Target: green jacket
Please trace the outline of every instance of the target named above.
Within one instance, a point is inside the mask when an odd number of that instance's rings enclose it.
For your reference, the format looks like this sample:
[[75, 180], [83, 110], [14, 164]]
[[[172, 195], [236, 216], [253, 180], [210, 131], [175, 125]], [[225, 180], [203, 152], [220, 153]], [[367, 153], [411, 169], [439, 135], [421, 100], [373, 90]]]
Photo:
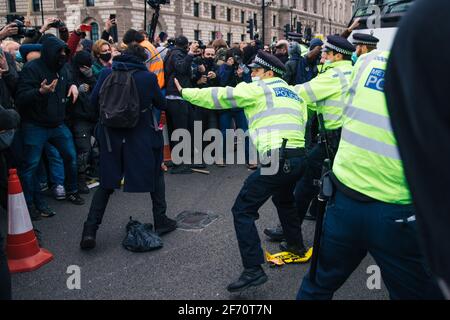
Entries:
[[318, 113], [323, 115], [324, 119], [325, 129], [330, 130], [338, 129], [342, 127], [342, 115], [345, 104], [344, 100], [346, 95], [351, 74], [353, 69], [351, 61], [339, 61], [331, 64], [326, 67], [326, 71], [320, 74], [312, 80], [306, 83], [294, 87], [294, 91], [306, 102], [308, 107]]
[[305, 142], [305, 126], [307, 119], [307, 115], [306, 106], [303, 101], [292, 89], [285, 81], [279, 78], [272, 78], [248, 83], [241, 83], [234, 88], [230, 87], [221, 88], [217, 87], [201, 89], [182, 89], [182, 97], [194, 105], [209, 109], [221, 110], [235, 108], [243, 108], [246, 116], [249, 122], [249, 133], [259, 153], [265, 153], [270, 150], [276, 149], [281, 147], [283, 138], [288, 139], [287, 148], [304, 148]]
[[382, 202], [405, 205], [411, 203], [411, 197], [404, 173], [403, 164], [398, 151], [397, 142], [393, 133], [388, 112], [384, 90], [384, 77], [389, 53], [375, 50], [368, 54], [361, 56], [355, 66], [346, 100], [340, 144], [333, 165], [333, 171], [337, 179], [348, 187], [372, 198]]

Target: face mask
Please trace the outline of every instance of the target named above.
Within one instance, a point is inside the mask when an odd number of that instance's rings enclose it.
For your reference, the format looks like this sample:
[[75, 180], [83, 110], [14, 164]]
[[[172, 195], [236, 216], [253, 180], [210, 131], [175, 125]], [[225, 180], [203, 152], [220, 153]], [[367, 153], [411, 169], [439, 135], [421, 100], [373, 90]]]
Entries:
[[358, 57], [356, 53], [357, 52], [353, 52], [351, 59], [354, 65], [355, 63], [356, 65], [357, 59], [358, 61]]
[[60, 55], [57, 60], [57, 64], [59, 69], [61, 69], [67, 61], [67, 56], [65, 55]]
[[112, 54], [110, 53], [103, 53], [105, 54], [101, 54], [99, 55], [101, 60], [105, 62], [109, 62], [111, 60]]
[[15, 56], [15, 60], [18, 62], [22, 62], [23, 60], [21, 55], [19, 51], [16, 51]]
[[81, 73], [86, 77], [88, 78], [92, 77], [93, 73], [92, 68], [87, 68], [89, 69], [80, 69]]
[[260, 77], [256, 76], [258, 77], [252, 77], [252, 82], [255, 82], [260, 81]]
[[205, 58], [203, 59], [206, 65], [211, 66], [214, 64], [214, 58]]

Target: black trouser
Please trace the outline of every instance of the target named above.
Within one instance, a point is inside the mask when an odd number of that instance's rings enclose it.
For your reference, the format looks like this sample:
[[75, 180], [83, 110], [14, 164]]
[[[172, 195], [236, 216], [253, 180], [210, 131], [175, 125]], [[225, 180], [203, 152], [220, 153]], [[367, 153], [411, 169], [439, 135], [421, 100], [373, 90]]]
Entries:
[[260, 265], [264, 263], [264, 256], [255, 222], [259, 218], [258, 209], [271, 197], [277, 211], [288, 244], [300, 247], [304, 245], [301, 230], [301, 223], [296, 210], [293, 193], [296, 181], [298, 181], [303, 173], [305, 157], [296, 157], [289, 159], [291, 170], [288, 174], [281, 169], [274, 175], [261, 175], [261, 167], [250, 175], [246, 180], [236, 200], [232, 209], [236, 234], [243, 264], [245, 268], [248, 268]]
[[[114, 191], [113, 189], [105, 189], [100, 186], [96, 191], [94, 195], [92, 200], [91, 205], [87, 219], [84, 226], [90, 230], [97, 230], [101, 223], [109, 200], [110, 196]], [[153, 206], [153, 210], [154, 224], [156, 228], [159, 225], [164, 222], [167, 205], [166, 206], [165, 193], [165, 188], [164, 175], [162, 174], [155, 178], [155, 191], [151, 193], [151, 197]]]
[[0, 231], [0, 300], [10, 300], [11, 298], [11, 280], [8, 265], [6, 254], [4, 250], [4, 243], [2, 235]]
[[83, 174], [85, 173], [89, 163], [89, 159], [92, 147], [91, 143], [91, 139], [95, 125], [96, 124], [86, 121], [78, 120], [73, 123], [71, 130], [74, 138], [74, 142], [76, 149], [77, 157], [78, 173]]
[[[311, 201], [318, 195], [319, 187], [314, 185], [314, 180], [317, 180], [321, 178], [322, 169], [324, 160], [327, 158], [327, 153], [325, 148], [325, 144], [321, 142], [314, 145], [308, 153], [306, 170], [304, 174], [297, 184], [295, 190], [295, 200], [298, 214], [302, 223], [303, 221]], [[334, 132], [328, 140], [329, 147], [334, 155], [336, 154], [338, 148], [340, 137], [339, 132]], [[315, 211], [311, 210], [313, 216]], [[332, 161], [335, 159], [329, 159]]]
[[[198, 107], [194, 105], [193, 108], [193, 116], [194, 122], [201, 121], [201, 135], [203, 136], [206, 130], [211, 129], [218, 129], [219, 127], [218, 116], [218, 112], [214, 110], [205, 109], [205, 108]], [[210, 142], [206, 141], [203, 141], [203, 138], [202, 139], [202, 150], [198, 150], [203, 153], [203, 151]], [[194, 131], [194, 127], [191, 130], [192, 134]]]
[[4, 208], [6, 211], [7, 207], [8, 187], [8, 168], [6, 160], [4, 156], [3, 152], [0, 151], [0, 206]]
[[166, 109], [167, 116], [167, 122], [170, 144], [172, 150], [177, 143], [171, 141], [171, 137], [173, 132], [178, 129], [183, 129], [187, 130], [191, 132], [193, 125], [193, 113], [192, 106], [189, 102], [182, 100], [173, 100], [167, 99], [167, 111]]

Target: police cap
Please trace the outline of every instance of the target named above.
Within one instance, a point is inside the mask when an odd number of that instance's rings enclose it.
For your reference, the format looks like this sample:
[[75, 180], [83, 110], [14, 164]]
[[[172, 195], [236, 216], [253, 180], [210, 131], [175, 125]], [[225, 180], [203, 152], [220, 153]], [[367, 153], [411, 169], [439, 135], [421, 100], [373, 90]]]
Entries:
[[379, 39], [371, 35], [362, 33], [356, 33], [354, 34], [353, 35], [353, 42], [352, 40], [353, 45], [367, 45], [376, 47], [379, 41]]
[[258, 67], [271, 70], [275, 73], [281, 76], [285, 73], [286, 69], [284, 64], [275, 56], [262, 50], [259, 50], [252, 64], [249, 65], [250, 68], [258, 68]]
[[327, 37], [327, 40], [324, 45], [324, 51], [331, 50], [335, 51], [344, 55], [346, 55], [351, 56], [354, 51], [355, 51], [355, 47], [345, 38], [338, 36], [331, 35]]

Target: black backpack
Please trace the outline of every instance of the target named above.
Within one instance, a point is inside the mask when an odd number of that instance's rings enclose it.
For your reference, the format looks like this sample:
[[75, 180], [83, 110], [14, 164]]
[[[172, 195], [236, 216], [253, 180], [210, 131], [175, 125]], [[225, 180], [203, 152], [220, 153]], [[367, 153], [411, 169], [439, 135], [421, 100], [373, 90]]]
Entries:
[[138, 69], [124, 71], [120, 70], [113, 70], [111, 74], [106, 78], [100, 90], [99, 97], [99, 103], [100, 121], [104, 126], [112, 128], [133, 128], [138, 124], [140, 113], [140, 106], [138, 89], [134, 80], [133, 75]]

